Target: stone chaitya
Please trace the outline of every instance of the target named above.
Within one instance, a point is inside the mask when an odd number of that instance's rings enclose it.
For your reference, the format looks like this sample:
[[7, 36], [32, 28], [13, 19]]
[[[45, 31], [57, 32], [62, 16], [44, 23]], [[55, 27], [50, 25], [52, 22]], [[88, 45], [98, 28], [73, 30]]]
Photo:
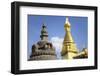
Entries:
[[56, 56], [55, 49], [52, 44], [52, 42], [51, 44], [48, 40], [48, 33], [46, 29], [46, 26], [43, 24], [40, 37], [42, 39], [36, 43], [38, 44], [33, 44], [32, 48], [32, 52], [30, 56], [30, 59], [28, 60], [51, 60], [56, 59]]

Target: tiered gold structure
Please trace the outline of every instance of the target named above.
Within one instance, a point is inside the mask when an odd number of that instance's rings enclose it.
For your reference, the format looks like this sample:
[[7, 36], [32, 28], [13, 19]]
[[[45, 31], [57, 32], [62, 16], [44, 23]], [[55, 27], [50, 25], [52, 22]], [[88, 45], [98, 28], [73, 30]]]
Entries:
[[87, 48], [83, 48], [82, 52], [80, 52], [72, 58], [76, 59], [87, 58], [88, 58], [88, 52]]
[[63, 59], [72, 59], [73, 57], [73, 56], [77, 55], [78, 51], [78, 50], [72, 37], [71, 32], [71, 25], [67, 17], [66, 20], [66, 21], [64, 26], [65, 30], [66, 33], [64, 38], [62, 50], [61, 54]]

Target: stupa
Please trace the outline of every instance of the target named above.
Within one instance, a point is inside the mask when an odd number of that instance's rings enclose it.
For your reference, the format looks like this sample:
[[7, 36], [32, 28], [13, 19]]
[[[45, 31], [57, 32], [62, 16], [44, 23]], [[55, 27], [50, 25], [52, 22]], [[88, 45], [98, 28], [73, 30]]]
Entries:
[[30, 56], [30, 59], [28, 60], [52, 60], [56, 59], [56, 56], [55, 49], [52, 44], [52, 43], [48, 41], [48, 34], [45, 24], [44, 26], [44, 22], [43, 24], [40, 37], [42, 39], [36, 43], [38, 44], [33, 44], [32, 48], [32, 52]]
[[83, 49], [80, 53], [79, 50], [78, 51], [77, 47], [73, 38], [71, 34], [71, 25], [67, 17], [66, 20], [64, 27], [65, 29], [65, 35], [64, 39], [61, 53], [62, 59], [77, 59], [84, 58], [88, 58], [88, 53], [87, 48], [83, 48]]

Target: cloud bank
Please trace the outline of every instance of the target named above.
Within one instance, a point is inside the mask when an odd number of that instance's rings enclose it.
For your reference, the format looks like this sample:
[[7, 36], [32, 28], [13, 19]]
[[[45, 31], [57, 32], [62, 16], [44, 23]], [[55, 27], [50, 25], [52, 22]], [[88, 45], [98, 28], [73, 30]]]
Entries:
[[50, 40], [55, 48], [56, 50], [57, 58], [60, 59], [61, 59], [61, 53], [60, 55], [62, 48], [63, 40], [64, 39], [56, 36], [54, 38], [53, 36]]

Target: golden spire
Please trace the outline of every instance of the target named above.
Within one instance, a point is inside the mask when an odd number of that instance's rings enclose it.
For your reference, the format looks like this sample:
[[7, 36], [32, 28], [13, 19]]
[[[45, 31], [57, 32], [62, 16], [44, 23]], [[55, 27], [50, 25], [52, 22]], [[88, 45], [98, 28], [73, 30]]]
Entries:
[[64, 27], [65, 29], [66, 34], [65, 35], [64, 39], [63, 44], [61, 55], [64, 57], [62, 58], [68, 59], [73, 58], [74, 54], [75, 56], [78, 51], [77, 52], [77, 48], [72, 37], [71, 32], [71, 25], [67, 16]]
[[65, 30], [66, 31], [70, 31], [70, 27], [71, 25], [67, 16], [66, 21], [64, 26]]
[[67, 42], [74, 42], [74, 41], [71, 35], [71, 25], [67, 16], [66, 21], [64, 26], [66, 33], [64, 40], [65, 44]]

